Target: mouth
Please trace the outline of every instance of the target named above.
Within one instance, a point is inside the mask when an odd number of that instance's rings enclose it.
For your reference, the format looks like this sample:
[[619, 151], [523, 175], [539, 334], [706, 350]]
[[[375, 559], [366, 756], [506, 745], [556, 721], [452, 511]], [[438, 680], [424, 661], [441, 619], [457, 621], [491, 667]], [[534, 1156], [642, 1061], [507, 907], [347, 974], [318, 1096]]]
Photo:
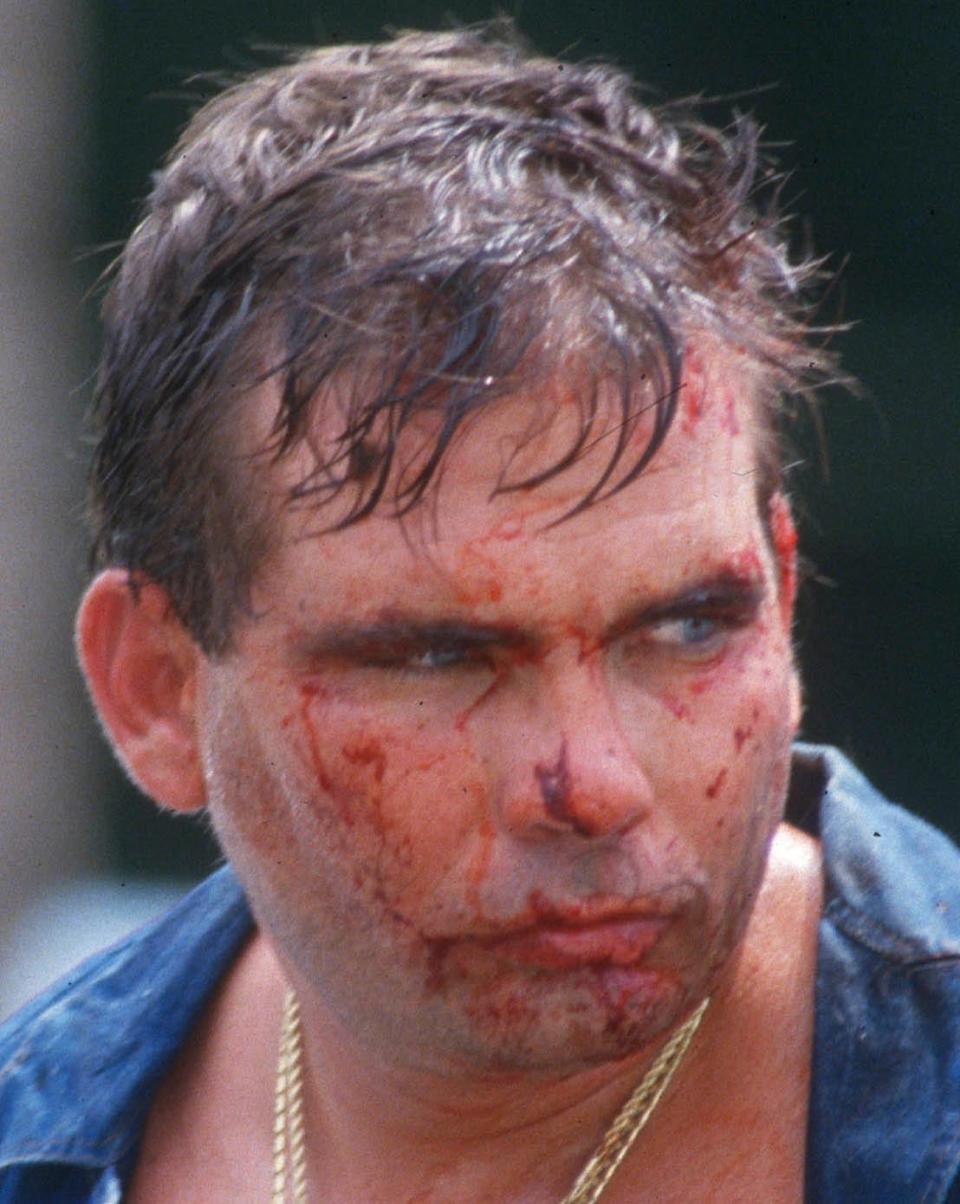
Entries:
[[622, 916], [583, 923], [544, 921], [522, 930], [482, 941], [483, 946], [500, 957], [515, 964], [546, 969], [573, 969], [578, 967], [603, 965], [621, 967], [636, 966], [652, 951], [671, 922], [670, 917], [648, 917]]

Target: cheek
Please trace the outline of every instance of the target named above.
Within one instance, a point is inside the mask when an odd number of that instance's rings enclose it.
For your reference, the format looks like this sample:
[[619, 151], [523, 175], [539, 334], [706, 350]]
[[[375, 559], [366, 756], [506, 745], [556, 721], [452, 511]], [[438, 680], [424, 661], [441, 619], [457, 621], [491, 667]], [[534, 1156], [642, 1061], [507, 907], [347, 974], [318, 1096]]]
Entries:
[[[465, 732], [449, 722], [428, 723], [421, 715], [405, 717], [344, 701], [328, 694], [304, 691], [291, 723], [298, 729], [299, 760], [312, 819], [334, 835], [343, 852], [341, 859], [350, 863], [354, 886], [372, 893], [409, 914], [420, 909], [438, 880], [448, 877], [464, 857], [464, 847], [475, 845], [483, 830], [483, 778]], [[482, 838], [480, 853], [471, 874], [482, 874]]]
[[661, 749], [662, 771], [670, 775], [673, 796], [687, 801], [707, 837], [719, 841], [742, 839], [745, 827], [766, 826], [768, 815], [777, 815], [783, 791], [782, 765], [788, 760], [792, 729], [791, 707], [792, 659], [788, 645], [774, 632], [760, 631], [755, 645], [739, 655], [730, 655], [715, 665], [690, 674], [656, 693], [656, 729], [645, 739], [649, 747]]
[[788, 686], [775, 690], [766, 689], [762, 677], [759, 683], [737, 695], [711, 725], [710, 734], [704, 737], [700, 798], [704, 823], [701, 850], [721, 893], [740, 900], [728, 908], [731, 919], [735, 919], [758, 889], [770, 841], [781, 819], [789, 772], [791, 736]]
[[208, 813], [222, 847], [241, 871], [245, 884], [255, 883], [264, 877], [288, 878], [302, 871], [298, 838], [298, 800], [303, 796], [302, 774], [290, 751], [295, 740], [293, 719], [279, 734], [269, 718], [271, 700], [263, 690], [249, 690], [246, 683], [238, 683], [222, 698], [223, 705], [212, 705], [209, 697], [203, 699], [202, 727], [204, 742], [204, 763], [208, 794]]

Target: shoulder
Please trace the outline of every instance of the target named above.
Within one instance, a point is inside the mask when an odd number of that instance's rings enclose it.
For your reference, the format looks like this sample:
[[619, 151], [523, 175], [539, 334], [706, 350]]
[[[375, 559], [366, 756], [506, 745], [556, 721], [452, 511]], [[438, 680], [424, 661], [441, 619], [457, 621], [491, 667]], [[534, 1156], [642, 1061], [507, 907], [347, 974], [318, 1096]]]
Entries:
[[228, 868], [213, 875], [166, 914], [103, 953], [95, 955], [0, 1026], [0, 1188], [6, 1170], [25, 1163], [73, 1163], [90, 1167], [117, 1161], [137, 1138], [153, 1087], [194, 1023], [205, 1001], [251, 929], [252, 920], [237, 880]]

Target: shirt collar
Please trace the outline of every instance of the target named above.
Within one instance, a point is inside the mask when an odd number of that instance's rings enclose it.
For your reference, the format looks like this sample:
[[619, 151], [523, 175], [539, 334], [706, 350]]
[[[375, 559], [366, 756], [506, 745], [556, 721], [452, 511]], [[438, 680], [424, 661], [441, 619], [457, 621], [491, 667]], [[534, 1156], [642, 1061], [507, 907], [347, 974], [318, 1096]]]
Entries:
[[818, 817], [824, 865], [824, 904], [819, 927], [813, 1059], [807, 1135], [806, 1199], [828, 1204], [866, 1199], [944, 1201], [960, 1165], [960, 856], [952, 842], [925, 822], [884, 800], [857, 770], [835, 750], [799, 748], [796, 763], [801, 773], [819, 768], [826, 784]]
[[824, 916], [836, 926], [890, 962], [960, 957], [960, 864], [957, 847], [946, 835], [885, 799], [842, 753], [830, 747], [796, 744], [787, 818], [820, 836], [824, 869]]
[[166, 914], [103, 953], [95, 955], [21, 1011], [0, 1035], [0, 1166], [28, 1162], [59, 1162], [95, 1167], [117, 1163], [138, 1140], [154, 1088], [188, 1034], [202, 1008], [252, 929], [252, 919], [237, 878], [226, 866], [195, 889]]

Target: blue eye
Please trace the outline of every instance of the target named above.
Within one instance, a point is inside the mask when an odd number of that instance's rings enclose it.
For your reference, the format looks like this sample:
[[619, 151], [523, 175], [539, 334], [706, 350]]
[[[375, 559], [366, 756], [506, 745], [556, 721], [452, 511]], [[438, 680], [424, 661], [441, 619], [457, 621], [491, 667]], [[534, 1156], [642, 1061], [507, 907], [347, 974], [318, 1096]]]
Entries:
[[695, 645], [710, 641], [719, 633], [722, 625], [715, 619], [703, 616], [695, 616], [676, 621], [681, 641], [686, 644]]
[[723, 619], [705, 615], [690, 615], [659, 620], [646, 627], [643, 632], [643, 642], [667, 653], [674, 652], [680, 655], [695, 656], [705, 656], [717, 650], [731, 633], [731, 624]]

